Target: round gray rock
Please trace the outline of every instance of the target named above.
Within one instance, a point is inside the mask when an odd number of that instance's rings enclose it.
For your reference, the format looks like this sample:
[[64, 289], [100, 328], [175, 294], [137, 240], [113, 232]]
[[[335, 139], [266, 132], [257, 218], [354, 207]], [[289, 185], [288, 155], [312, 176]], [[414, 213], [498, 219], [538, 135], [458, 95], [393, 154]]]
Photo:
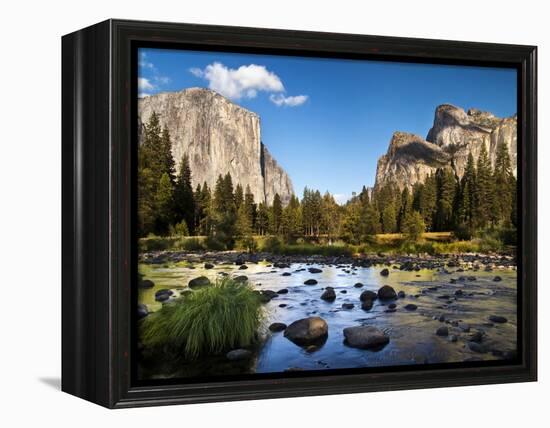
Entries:
[[310, 317], [298, 320], [292, 323], [285, 329], [284, 336], [294, 343], [301, 346], [315, 344], [328, 336], [328, 325], [325, 320], [319, 317]]
[[356, 348], [365, 349], [375, 348], [383, 346], [389, 343], [389, 337], [383, 332], [377, 328], [372, 326], [357, 326], [345, 328], [343, 331], [345, 339], [345, 342], [348, 346]]
[[188, 286], [189, 288], [194, 289], [205, 287], [211, 285], [211, 283], [209, 279], [205, 276], [200, 276], [189, 281]]
[[379, 289], [377, 294], [379, 299], [382, 300], [387, 300], [394, 299], [398, 296], [397, 295], [395, 291], [392, 287], [388, 285], [385, 285]]
[[251, 351], [244, 349], [237, 349], [230, 351], [226, 354], [226, 358], [231, 361], [236, 361], [249, 359], [252, 355]]

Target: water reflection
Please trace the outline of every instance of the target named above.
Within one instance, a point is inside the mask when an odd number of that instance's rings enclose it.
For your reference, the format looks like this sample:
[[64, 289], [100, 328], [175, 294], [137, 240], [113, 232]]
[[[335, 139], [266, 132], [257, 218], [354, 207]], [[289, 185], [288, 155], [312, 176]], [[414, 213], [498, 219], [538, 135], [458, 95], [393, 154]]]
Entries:
[[[285, 269], [276, 269], [266, 264], [250, 264], [245, 271], [233, 265], [218, 265], [211, 269], [195, 267], [182, 263], [167, 265], [140, 265], [140, 272], [156, 284], [153, 288], [140, 290], [139, 301], [147, 305], [150, 311], [158, 310], [162, 304], [155, 301], [155, 293], [161, 289], [173, 289], [172, 300], [184, 291], [189, 280], [203, 275], [213, 280], [223, 274], [235, 276], [245, 274], [256, 289], [277, 291], [287, 289], [287, 293], [279, 294], [264, 306], [266, 339], [251, 370], [260, 373], [279, 372], [291, 369], [311, 370], [418, 364], [500, 359], [515, 351], [517, 330], [516, 299], [517, 271], [505, 269], [492, 272], [478, 271], [461, 272], [440, 270], [403, 271], [390, 267], [389, 277], [380, 276], [380, 271], [385, 267], [355, 268], [348, 266], [336, 266], [293, 264]], [[299, 319], [311, 316], [321, 317], [328, 323], [329, 333], [324, 342], [312, 347], [298, 346], [283, 336], [285, 332], [270, 332], [266, 327], [275, 322], [290, 324]], [[343, 328], [358, 325], [376, 326], [390, 337], [390, 342], [379, 350], [354, 349], [344, 344]], [[389, 285], [406, 296], [388, 302], [376, 301], [368, 312], [362, 309], [360, 294], [366, 290], [377, 291], [382, 285]], [[324, 289], [329, 286], [334, 288], [336, 299], [331, 302], [320, 299]], [[475, 332], [482, 335], [482, 347], [469, 346]], [[449, 336], [438, 337], [434, 332], [443, 325], [448, 326]], [[488, 321], [491, 315], [505, 316], [507, 323], [496, 323]], [[313, 267], [321, 269], [321, 273], [310, 273], [307, 269]], [[310, 286], [303, 283], [314, 278], [318, 283]], [[390, 303], [396, 303], [395, 311], [387, 311]], [[415, 305], [416, 309], [404, 309], [407, 304]], [[494, 281], [495, 275], [501, 276], [502, 281]]]

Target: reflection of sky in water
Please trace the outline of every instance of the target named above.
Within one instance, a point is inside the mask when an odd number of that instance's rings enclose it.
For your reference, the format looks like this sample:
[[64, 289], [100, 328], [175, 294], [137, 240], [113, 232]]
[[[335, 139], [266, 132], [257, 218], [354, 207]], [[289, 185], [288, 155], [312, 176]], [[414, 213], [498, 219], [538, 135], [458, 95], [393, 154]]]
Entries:
[[[516, 271], [508, 270], [483, 271], [446, 274], [430, 270], [408, 272], [391, 269], [388, 278], [379, 274], [382, 267], [360, 268], [347, 274], [342, 268], [319, 266], [323, 271], [320, 275], [294, 271], [308, 266], [296, 264], [289, 269], [273, 269], [261, 264], [250, 264], [248, 270], [237, 270], [237, 266], [219, 265], [213, 270], [193, 269], [182, 266], [139, 265], [141, 273], [156, 283], [154, 288], [140, 291], [139, 300], [155, 311], [161, 305], [154, 301], [154, 292], [160, 289], [186, 286], [189, 280], [203, 274], [214, 280], [222, 270], [237, 275], [245, 274], [257, 289], [272, 290], [289, 289], [289, 294], [280, 295], [264, 306], [266, 314], [266, 327], [273, 322], [291, 323], [296, 320], [310, 316], [321, 316], [329, 325], [329, 339], [317, 352], [309, 353], [283, 337], [283, 333], [268, 333], [268, 338], [259, 355], [256, 367], [256, 372], [279, 372], [294, 366], [305, 369], [342, 368], [423, 363], [460, 362], [470, 358], [497, 359], [491, 352], [481, 354], [470, 351], [464, 342], [471, 334], [462, 332], [457, 328], [431, 319], [442, 314], [449, 320], [459, 320], [469, 323], [474, 331], [479, 329], [485, 332], [483, 343], [489, 351], [510, 351], [516, 349]], [[385, 331], [390, 337], [390, 343], [379, 352], [354, 349], [343, 345], [343, 328], [362, 324], [373, 325]], [[378, 300], [369, 312], [362, 311], [359, 296], [363, 290], [375, 290], [386, 284], [405, 292], [407, 296], [396, 301], [398, 307], [396, 313], [384, 313], [386, 307]], [[442, 325], [448, 325], [450, 333], [459, 337], [456, 343], [435, 335], [435, 330]], [[331, 303], [321, 300], [322, 289], [327, 286], [335, 287], [337, 298]], [[504, 324], [486, 325], [489, 316], [494, 314], [505, 316], [509, 321]], [[474, 275], [478, 280], [450, 283], [449, 278]], [[415, 303], [419, 308], [412, 313], [402, 308], [408, 303]], [[314, 277], [319, 284], [307, 287], [302, 282]], [[465, 296], [454, 300], [454, 291], [463, 289]], [[342, 309], [343, 302], [356, 305], [350, 310]], [[495, 275], [503, 277], [501, 282], [492, 282]], [[365, 286], [357, 289], [353, 285], [359, 281]], [[441, 287], [435, 291], [425, 290], [435, 285]], [[451, 303], [439, 296], [451, 295]], [[284, 271], [292, 272], [292, 276], [280, 276]], [[280, 304], [288, 305], [281, 309]]]

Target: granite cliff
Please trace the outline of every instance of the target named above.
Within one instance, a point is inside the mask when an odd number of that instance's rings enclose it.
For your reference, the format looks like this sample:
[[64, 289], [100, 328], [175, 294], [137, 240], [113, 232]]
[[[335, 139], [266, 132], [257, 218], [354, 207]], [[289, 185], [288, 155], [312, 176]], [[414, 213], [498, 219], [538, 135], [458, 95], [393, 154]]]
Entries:
[[193, 186], [206, 181], [209, 187], [213, 188], [219, 175], [229, 172], [233, 179], [234, 185], [240, 183], [245, 189], [248, 184], [257, 202], [272, 203], [275, 193], [279, 193], [284, 204], [288, 202], [293, 193], [293, 187], [289, 176], [278, 164], [261, 141], [260, 119], [258, 115], [235, 104], [219, 94], [208, 89], [198, 88], [191, 88], [177, 92], [162, 93], [138, 99], [138, 130], [140, 140], [144, 125], [154, 111], [158, 114], [162, 126], [168, 127], [172, 141], [172, 151], [177, 170], [184, 154], [189, 155]]
[[402, 190], [406, 185], [410, 188], [418, 181], [423, 182], [427, 176], [438, 168], [447, 166], [453, 169], [455, 175], [459, 178], [463, 176], [469, 152], [476, 160], [479, 155], [482, 145], [485, 145], [492, 164], [495, 165], [497, 146], [504, 143], [509, 151], [514, 174], [516, 176], [517, 154], [517, 117], [497, 118], [493, 114], [475, 109], [471, 109], [466, 112], [462, 109], [449, 104], [444, 104], [436, 107], [434, 122], [425, 139], [417, 135], [403, 132], [395, 132], [390, 142], [387, 153], [379, 158], [377, 166], [375, 188], [390, 182], [395, 182]]

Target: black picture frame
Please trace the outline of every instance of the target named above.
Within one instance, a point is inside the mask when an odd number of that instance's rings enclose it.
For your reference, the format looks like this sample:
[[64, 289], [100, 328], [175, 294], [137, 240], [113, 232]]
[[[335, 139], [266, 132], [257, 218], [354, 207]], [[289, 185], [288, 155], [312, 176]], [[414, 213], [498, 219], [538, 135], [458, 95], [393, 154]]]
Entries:
[[[249, 28], [116, 20], [108, 20], [62, 37], [62, 390], [95, 403], [111, 408], [302, 396], [533, 381], [537, 379], [537, 78], [537, 50], [535, 46], [527, 46]], [[472, 364], [451, 368], [432, 366], [428, 369], [384, 370], [306, 375], [291, 373], [269, 378], [215, 381], [188, 384], [140, 385], [136, 383], [132, 365], [135, 308], [136, 242], [133, 214], [135, 210], [135, 149], [132, 145], [135, 138], [136, 45], [224, 51], [442, 64], [483, 65], [513, 67], [518, 70], [518, 210], [521, 216], [518, 238], [518, 360], [494, 365]]]

